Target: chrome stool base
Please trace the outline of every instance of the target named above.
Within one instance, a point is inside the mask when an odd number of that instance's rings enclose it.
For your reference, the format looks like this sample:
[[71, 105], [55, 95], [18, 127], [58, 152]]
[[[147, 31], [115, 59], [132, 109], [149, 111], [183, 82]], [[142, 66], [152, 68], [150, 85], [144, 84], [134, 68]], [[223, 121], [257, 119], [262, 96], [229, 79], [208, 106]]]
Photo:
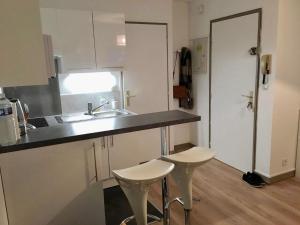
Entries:
[[[169, 217], [170, 217], [170, 209], [170, 205], [174, 203], [174, 202], [178, 202], [183, 208], [184, 206], [184, 202], [183, 202], [181, 197], [176, 197], [178, 198], [175, 198], [168, 202], [167, 203], [165, 207], [165, 211], [166, 211]], [[191, 210], [189, 209], [184, 209], [185, 221], [185, 225], [190, 225], [190, 216]], [[167, 221], [167, 225], [171, 224], [170, 223], [170, 219], [169, 221], [170, 218]]]
[[190, 225], [190, 216], [191, 210], [184, 209], [185, 219], [185, 225]]
[[[134, 218], [135, 220], [135, 216], [131, 216], [122, 221], [120, 225], [127, 225], [127, 223], [133, 220]], [[149, 214], [148, 213], [147, 217], [152, 219], [156, 221], [153, 222], [161, 222], [161, 219], [153, 215]]]

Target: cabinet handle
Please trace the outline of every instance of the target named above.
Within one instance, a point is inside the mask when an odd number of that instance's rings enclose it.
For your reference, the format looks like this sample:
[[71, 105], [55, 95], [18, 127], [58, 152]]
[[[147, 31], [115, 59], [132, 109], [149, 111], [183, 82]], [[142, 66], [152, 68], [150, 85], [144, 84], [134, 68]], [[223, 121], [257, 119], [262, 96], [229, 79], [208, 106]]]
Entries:
[[106, 148], [105, 137], [102, 137], [101, 140], [102, 149], [105, 149]]
[[95, 179], [97, 183], [98, 181], [98, 175], [97, 164], [96, 149], [96, 145], [97, 144], [93, 143], [93, 147], [94, 157], [94, 163], [95, 175]]
[[58, 56], [54, 56], [54, 61], [55, 73], [56, 77], [60, 74], [62, 73], [62, 57]]
[[113, 136], [110, 136], [110, 144], [112, 148], [114, 145], [114, 140]]

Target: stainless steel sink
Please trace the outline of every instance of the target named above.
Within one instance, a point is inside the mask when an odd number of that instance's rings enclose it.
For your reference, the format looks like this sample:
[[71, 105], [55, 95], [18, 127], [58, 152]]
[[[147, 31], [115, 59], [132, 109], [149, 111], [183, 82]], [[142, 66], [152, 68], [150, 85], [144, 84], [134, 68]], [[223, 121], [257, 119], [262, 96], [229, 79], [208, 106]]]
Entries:
[[113, 110], [111, 111], [106, 111], [94, 113], [93, 116], [97, 118], [106, 118], [113, 117], [124, 116], [129, 115], [129, 113], [125, 111]]
[[123, 110], [110, 110], [108, 111], [103, 111], [95, 112], [91, 115], [89, 115], [85, 113], [78, 113], [70, 115], [67, 115], [57, 116], [56, 119], [58, 123], [69, 123], [83, 121], [99, 119], [117, 117], [128, 116], [132, 114], [128, 112]]

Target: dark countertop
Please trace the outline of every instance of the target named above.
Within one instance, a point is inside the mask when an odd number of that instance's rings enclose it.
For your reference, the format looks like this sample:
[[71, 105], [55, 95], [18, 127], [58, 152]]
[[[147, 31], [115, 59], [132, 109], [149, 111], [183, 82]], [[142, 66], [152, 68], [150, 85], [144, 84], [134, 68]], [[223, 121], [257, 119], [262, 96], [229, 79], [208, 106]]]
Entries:
[[101, 137], [150, 129], [174, 125], [199, 121], [202, 120], [200, 116], [187, 113], [177, 110], [169, 111], [137, 115], [132, 115], [124, 117], [93, 120], [88, 121], [65, 124], [58, 126], [39, 128], [35, 130], [30, 130], [27, 135], [24, 136], [15, 144], [0, 146], [0, 154], [47, 146], [71, 142]]

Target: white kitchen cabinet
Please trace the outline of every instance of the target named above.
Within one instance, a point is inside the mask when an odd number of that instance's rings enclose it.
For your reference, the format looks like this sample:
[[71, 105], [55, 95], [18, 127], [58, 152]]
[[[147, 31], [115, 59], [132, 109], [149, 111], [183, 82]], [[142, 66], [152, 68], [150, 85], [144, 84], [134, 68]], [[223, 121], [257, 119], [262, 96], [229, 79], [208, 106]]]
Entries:
[[98, 70], [115, 69], [119, 69], [124, 67], [126, 42], [125, 29], [125, 18], [124, 14], [116, 13], [106, 13], [95, 11], [71, 10], [59, 9], [41, 8], [42, 28], [44, 33], [52, 36], [54, 52], [55, 55], [61, 57], [60, 65], [63, 73], [78, 72], [86, 72]]
[[57, 11], [56, 9], [48, 8], [41, 8], [40, 13], [41, 11], [41, 16], [42, 30], [43, 34], [52, 36], [51, 37], [53, 46], [53, 51], [55, 56], [59, 56], [62, 55], [62, 50], [60, 40], [61, 39], [59, 33], [57, 17]]
[[46, 62], [45, 62], [43, 41], [40, 18], [39, 7], [39, 0], [33, 0], [23, 1], [15, 0], [11, 0], [7, 1], [1, 1], [0, 12], [0, 28], [1, 32], [0, 39], [0, 87], [32, 85], [47, 84]]
[[59, 27], [60, 40], [62, 52], [62, 68], [63, 72], [75, 72], [95, 70], [96, 68], [94, 44], [93, 28], [92, 13], [91, 11], [67, 10], [57, 10], [57, 20], [59, 24], [58, 29]]
[[[103, 196], [101, 183], [95, 181], [96, 172], [95, 167], [95, 150], [99, 144], [99, 140], [87, 140], [82, 141], [52, 146], [1, 155], [0, 160], [0, 164], [2, 168], [3, 181], [10, 225], [31, 225], [35, 224], [44, 225], [96, 224], [105, 224]], [[100, 168], [99, 173], [102, 173]]]
[[[153, 130], [148, 130], [122, 134], [111, 136], [101, 138], [101, 152], [101, 167], [98, 169], [101, 170], [101, 179], [106, 180], [113, 177], [112, 170], [122, 169], [134, 166], [160, 157], [160, 135], [159, 129], [151, 129]], [[105, 186], [111, 186], [110, 184]]]
[[[154, 129], [152, 130], [148, 130], [129, 133], [113, 136], [108, 137], [109, 153], [110, 170], [122, 169], [130, 167], [155, 159], [159, 158], [161, 154], [160, 141], [160, 134], [159, 129]], [[111, 178], [113, 173], [110, 173]]]
[[94, 26], [95, 44], [97, 67], [99, 69], [106, 69], [123, 68], [125, 61], [126, 35], [125, 37], [125, 18], [124, 14], [116, 13], [107, 13], [95, 11], [93, 13]]
[[94, 43], [93, 24], [92, 11], [74, 10], [56, 9], [42, 8], [41, 11], [42, 23], [43, 31], [44, 33], [52, 36], [54, 52], [54, 55], [61, 57], [60, 63], [61, 71], [62, 73], [95, 71], [96, 69], [95, 48]]
[[[2, 182], [2, 176], [0, 176], [0, 223], [2, 225], [8, 225], [8, 220], [7, 215], [6, 204], [4, 194], [4, 190], [2, 184], [3, 180]], [[0, 175], [1, 175], [1, 169], [0, 171]]]

